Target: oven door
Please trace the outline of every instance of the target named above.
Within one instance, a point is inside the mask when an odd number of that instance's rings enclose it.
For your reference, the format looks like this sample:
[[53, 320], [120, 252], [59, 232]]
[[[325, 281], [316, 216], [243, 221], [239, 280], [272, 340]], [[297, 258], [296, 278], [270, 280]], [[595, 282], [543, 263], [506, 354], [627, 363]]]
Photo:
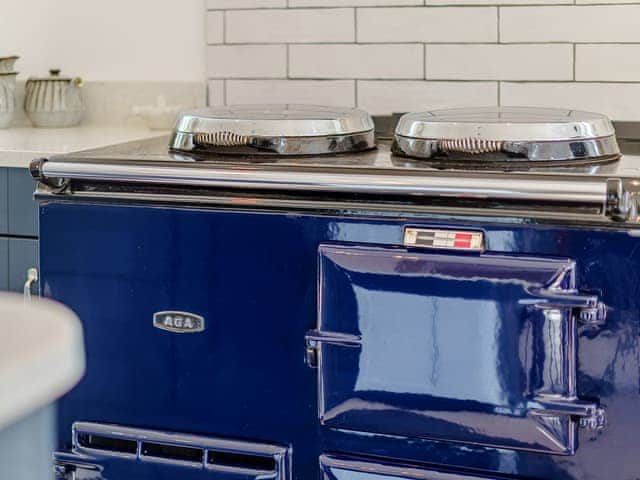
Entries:
[[574, 262], [566, 259], [515, 256], [426, 253], [402, 249], [323, 245], [319, 249], [319, 312], [317, 329], [307, 334], [307, 361], [318, 369], [319, 389], [319, 418], [323, 426], [338, 429], [451, 441], [556, 454], [573, 454], [577, 446], [577, 427], [581, 421], [594, 421], [603, 415], [596, 404], [576, 398], [576, 329], [578, 320], [603, 310], [596, 297], [576, 292]]
[[321, 480], [498, 480], [498, 477], [480, 476], [475, 474], [458, 471], [428, 468], [405, 464], [390, 463], [380, 460], [364, 459], [346, 456], [325, 454], [320, 457]]

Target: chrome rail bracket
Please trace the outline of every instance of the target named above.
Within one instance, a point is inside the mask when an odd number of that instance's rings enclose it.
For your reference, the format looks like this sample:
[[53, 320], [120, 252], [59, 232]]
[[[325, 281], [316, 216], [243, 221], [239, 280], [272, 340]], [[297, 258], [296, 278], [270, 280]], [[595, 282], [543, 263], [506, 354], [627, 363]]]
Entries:
[[613, 179], [607, 179], [606, 186], [605, 214], [612, 219], [619, 221], [628, 221], [634, 211], [632, 194], [626, 187], [622, 179], [615, 178]]

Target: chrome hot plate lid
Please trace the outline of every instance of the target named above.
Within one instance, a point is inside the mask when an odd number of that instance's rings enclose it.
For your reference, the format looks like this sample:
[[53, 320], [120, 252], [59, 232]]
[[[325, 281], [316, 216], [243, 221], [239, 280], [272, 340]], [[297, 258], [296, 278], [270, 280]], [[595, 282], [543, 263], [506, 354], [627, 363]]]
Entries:
[[488, 107], [482, 108], [449, 109], [407, 114], [401, 117], [395, 131], [393, 148], [395, 153], [410, 157], [446, 163], [463, 163], [471, 165], [493, 165], [503, 163], [524, 163], [558, 165], [605, 162], [618, 159], [620, 155], [612, 123], [606, 116], [594, 113], [571, 110], [524, 107]]
[[209, 153], [251, 155], [320, 155], [362, 151], [375, 147], [373, 120], [368, 113], [355, 109], [305, 105], [285, 104], [281, 105], [253, 105], [231, 106], [195, 110], [182, 113], [177, 121], [170, 145], [171, 150], [205, 154]]

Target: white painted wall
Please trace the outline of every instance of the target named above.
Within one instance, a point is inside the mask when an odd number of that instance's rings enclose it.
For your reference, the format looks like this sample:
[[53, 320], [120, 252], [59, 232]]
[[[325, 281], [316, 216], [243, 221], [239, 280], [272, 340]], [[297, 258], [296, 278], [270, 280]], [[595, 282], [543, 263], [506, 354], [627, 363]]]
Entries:
[[21, 57], [15, 69], [21, 72], [20, 78], [45, 74], [49, 68], [61, 68], [63, 73], [80, 76], [90, 81], [202, 81], [205, 77], [205, 21], [203, 14], [205, 8], [203, 0], [110, 0], [103, 2], [88, 0], [2, 0], [0, 19], [0, 56], [16, 54]]

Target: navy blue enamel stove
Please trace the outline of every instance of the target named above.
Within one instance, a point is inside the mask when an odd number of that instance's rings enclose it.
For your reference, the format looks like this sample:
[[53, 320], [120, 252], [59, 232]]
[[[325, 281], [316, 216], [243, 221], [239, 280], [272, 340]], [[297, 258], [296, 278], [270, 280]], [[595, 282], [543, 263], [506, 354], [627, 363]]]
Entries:
[[[88, 358], [86, 378], [58, 404], [59, 446], [55, 468], [59, 479], [124, 480], [380, 480], [541, 479], [638, 480], [640, 476], [640, 226], [638, 222], [639, 143], [621, 140], [622, 158], [608, 122], [599, 117], [552, 119], [553, 140], [536, 115], [548, 118], [550, 111], [488, 110], [404, 118], [398, 126], [393, 145], [382, 138], [375, 149], [368, 117], [360, 112], [320, 112], [342, 121], [322, 124], [328, 134], [305, 136], [299, 122], [280, 122], [281, 136], [268, 123], [229, 127], [232, 109], [209, 116], [185, 116], [171, 140], [164, 137], [36, 161], [31, 170], [39, 181], [42, 294], [69, 305], [84, 322]], [[278, 115], [271, 106], [259, 119], [319, 119], [302, 108]], [[564, 123], [574, 133], [558, 135]], [[476, 130], [468, 136], [461, 124]]]

